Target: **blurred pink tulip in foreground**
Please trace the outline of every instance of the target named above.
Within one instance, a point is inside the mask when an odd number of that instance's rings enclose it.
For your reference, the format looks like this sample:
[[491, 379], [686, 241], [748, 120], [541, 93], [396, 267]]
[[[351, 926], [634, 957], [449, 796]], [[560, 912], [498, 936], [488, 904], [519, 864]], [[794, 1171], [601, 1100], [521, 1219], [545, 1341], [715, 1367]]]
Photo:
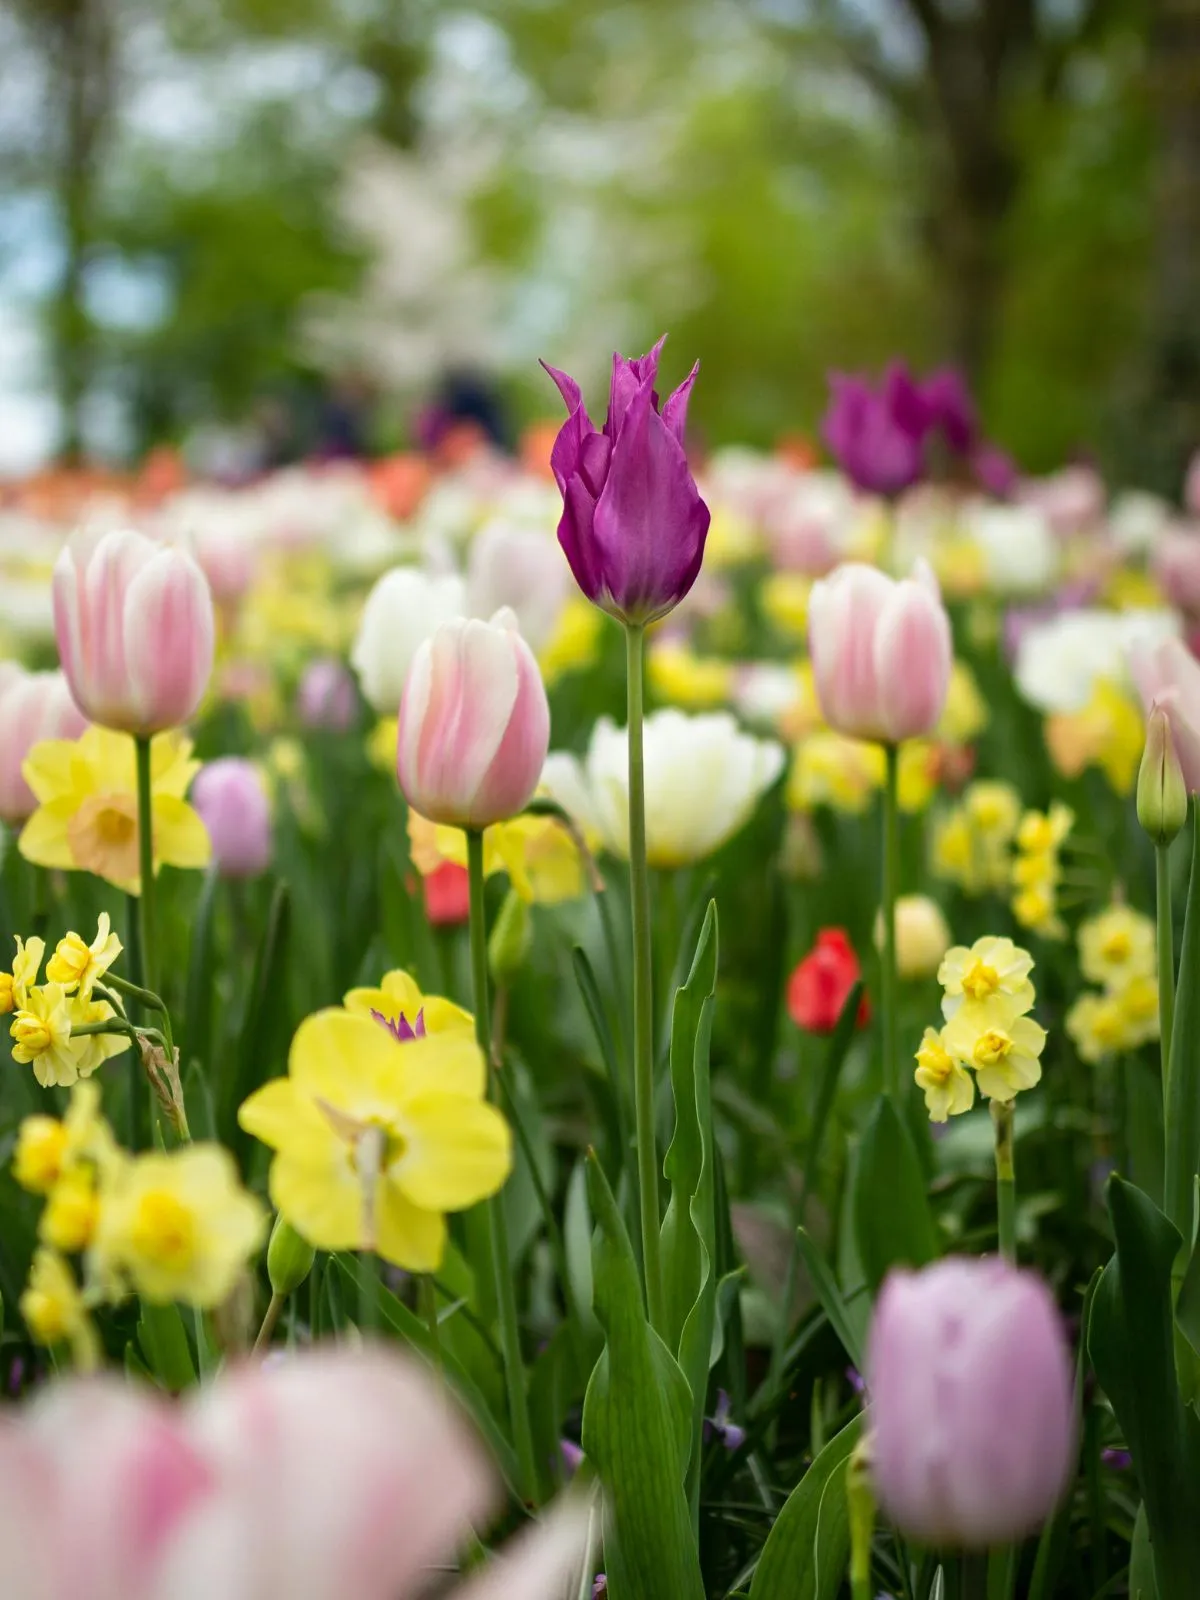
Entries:
[[1135, 644], [1129, 652], [1130, 668], [1147, 713], [1157, 706], [1166, 712], [1174, 745], [1188, 793], [1200, 793], [1200, 664], [1180, 639], [1171, 637], [1152, 645]]
[[[7, 1600], [336, 1600], [401, 1600], [426, 1592], [431, 1571], [451, 1566], [472, 1522], [488, 1511], [494, 1489], [481, 1452], [422, 1371], [394, 1356], [377, 1351], [304, 1354], [225, 1375], [197, 1399], [176, 1407], [140, 1387], [110, 1378], [57, 1383], [44, 1399], [0, 1422], [0, 1594]], [[458, 1592], [458, 1600], [565, 1600], [576, 1593], [586, 1540], [586, 1515], [577, 1508], [560, 1513]]]
[[0, 820], [11, 824], [25, 820], [38, 804], [22, 774], [22, 765], [34, 744], [48, 739], [75, 739], [86, 729], [87, 721], [74, 702], [63, 674], [56, 671], [30, 672], [14, 662], [0, 662]]

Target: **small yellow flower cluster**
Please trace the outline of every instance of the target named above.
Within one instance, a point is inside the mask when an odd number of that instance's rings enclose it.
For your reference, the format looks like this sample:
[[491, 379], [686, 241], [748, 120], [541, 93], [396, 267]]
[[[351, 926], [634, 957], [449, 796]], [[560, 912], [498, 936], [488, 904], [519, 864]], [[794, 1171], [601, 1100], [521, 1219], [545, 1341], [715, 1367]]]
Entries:
[[[823, 805], [848, 815], [862, 814], [885, 781], [885, 758], [882, 745], [854, 739], [828, 729], [820, 729], [800, 741], [796, 746], [784, 796], [790, 809], [802, 813]], [[898, 799], [901, 811], [911, 814], [925, 810], [936, 790], [939, 776], [938, 747], [929, 740], [909, 740], [900, 746], [898, 778]]]
[[[77, 1367], [95, 1366], [99, 1345], [89, 1313], [100, 1303], [119, 1303], [131, 1292], [158, 1304], [177, 1300], [206, 1309], [224, 1302], [265, 1233], [265, 1215], [260, 1203], [241, 1187], [230, 1154], [215, 1143], [191, 1145], [173, 1152], [132, 1156], [120, 1148], [102, 1112], [96, 1083], [77, 1083], [64, 1119], [40, 1115], [23, 1120], [13, 1160], [13, 1176], [23, 1188], [46, 1199], [38, 1225], [39, 1244], [20, 1309], [33, 1338], [44, 1345], [68, 1344]], [[72, 1270], [67, 1257], [80, 1257], [81, 1278]]]
[[931, 852], [933, 873], [961, 888], [967, 895], [978, 896], [988, 892], [1006, 892], [1012, 880], [1012, 846], [1020, 820], [1021, 800], [1015, 787], [1002, 781], [981, 780], [968, 785], [957, 805], [939, 817], [934, 827]]
[[326, 1009], [306, 1018], [293, 1038], [286, 1077], [270, 1081], [246, 1100], [239, 1111], [240, 1125], [275, 1151], [269, 1179], [271, 1199], [284, 1219], [313, 1247], [331, 1250], [370, 1250], [407, 1271], [434, 1272], [441, 1262], [447, 1235], [446, 1213], [466, 1209], [499, 1190], [511, 1167], [511, 1135], [504, 1117], [486, 1100], [486, 1062], [474, 1039], [471, 1017], [447, 1000], [422, 995], [408, 973], [387, 973], [377, 990], [351, 990], [343, 1007]]
[[647, 664], [647, 673], [650, 689], [659, 701], [691, 710], [710, 709], [728, 704], [735, 680], [735, 667], [731, 662], [716, 656], [701, 656], [679, 640], [669, 639], [652, 641]]
[[923, 1092], [931, 1121], [942, 1122], [971, 1108], [977, 1087], [983, 1097], [1006, 1103], [1041, 1079], [1040, 1057], [1046, 1041], [1046, 1031], [1029, 1016], [1036, 995], [1029, 977], [1034, 964], [1031, 955], [1006, 938], [987, 936], [968, 948], [958, 945], [947, 952], [937, 974], [944, 991], [942, 1029], [927, 1028], [916, 1054], [915, 1080]]
[[1156, 935], [1152, 919], [1117, 903], [1080, 925], [1078, 940], [1082, 975], [1101, 988], [1081, 995], [1067, 1015], [1066, 1027], [1082, 1060], [1095, 1063], [1107, 1055], [1136, 1047], [1159, 1036], [1158, 986], [1156, 975]]
[[90, 1076], [103, 1061], [129, 1047], [129, 1038], [121, 1032], [81, 1032], [118, 1017], [117, 1009], [106, 999], [93, 998], [94, 988], [123, 949], [106, 913], [100, 915], [96, 938], [89, 946], [76, 932], [67, 933], [46, 965], [46, 983], [38, 985], [38, 975], [45, 949], [42, 938], [16, 939], [17, 952], [10, 972], [0, 972], [0, 1014], [13, 1014], [9, 1028], [14, 1062], [31, 1065], [39, 1084], [67, 1086]]
[[581, 597], [572, 597], [563, 607], [551, 634], [539, 653], [538, 659], [544, 682], [548, 689], [566, 675], [592, 665], [599, 653], [605, 614], [600, 609]]
[[1061, 877], [1060, 851], [1075, 821], [1072, 810], [1060, 802], [1054, 802], [1047, 812], [1029, 811], [1022, 817], [1017, 832], [1017, 853], [1012, 870], [1013, 897], [1012, 906], [1013, 915], [1022, 927], [1048, 938], [1062, 938], [1067, 930], [1058, 915], [1057, 893]]
[[1059, 713], [1048, 717], [1045, 726], [1046, 745], [1057, 768], [1067, 778], [1077, 777], [1087, 766], [1098, 766], [1115, 792], [1121, 796], [1130, 793], [1135, 782], [1144, 745], [1145, 733], [1143, 717], [1134, 702], [1123, 689], [1107, 679], [1099, 679], [1095, 684], [1089, 704], [1077, 712]]
[[[587, 888], [584, 858], [570, 831], [555, 816], [526, 814], [489, 826], [484, 833], [484, 875], [506, 872], [515, 893], [527, 904], [556, 905], [582, 896]], [[448, 862], [467, 867], [467, 841], [463, 829], [436, 824], [409, 809], [408, 826], [411, 860], [423, 878]], [[587, 839], [588, 848], [595, 848], [599, 840]]]

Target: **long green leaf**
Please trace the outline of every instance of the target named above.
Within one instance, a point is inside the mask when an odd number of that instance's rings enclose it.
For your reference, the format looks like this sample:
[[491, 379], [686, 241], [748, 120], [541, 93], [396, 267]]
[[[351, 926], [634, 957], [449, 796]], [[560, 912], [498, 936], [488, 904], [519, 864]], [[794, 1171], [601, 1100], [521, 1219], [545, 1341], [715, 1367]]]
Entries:
[[863, 1363], [860, 1337], [853, 1316], [830, 1267], [805, 1229], [797, 1229], [797, 1247], [819, 1302], [852, 1364], [861, 1371]]
[[181, 1041], [181, 1057], [185, 1067], [195, 1059], [207, 1068], [211, 1063], [211, 1032], [213, 997], [213, 923], [220, 878], [215, 861], [207, 870], [192, 921], [188, 963], [183, 1035]]
[[705, 1600], [698, 1553], [683, 1486], [690, 1446], [692, 1401], [687, 1382], [674, 1357], [647, 1321], [636, 1260], [616, 1203], [595, 1155], [588, 1157], [589, 1196], [598, 1227], [594, 1265], [595, 1309], [607, 1342], [588, 1385], [583, 1414], [583, 1447], [596, 1468], [609, 1500], [611, 1521], [605, 1544], [610, 1600]]
[[196, 1372], [186, 1331], [180, 1312], [174, 1304], [157, 1305], [143, 1300], [137, 1329], [138, 1342], [146, 1364], [157, 1382], [170, 1393], [178, 1393], [196, 1383]]
[[1171, 1040], [1169, 1081], [1166, 1094], [1164, 1212], [1189, 1248], [1193, 1237], [1193, 1180], [1200, 1167], [1200, 803], [1193, 802], [1193, 850]]
[[670, 1067], [676, 1118], [674, 1133], [663, 1167], [672, 1189], [662, 1228], [662, 1261], [667, 1317], [666, 1340], [676, 1353], [692, 1394], [692, 1432], [688, 1478], [693, 1517], [698, 1516], [699, 1467], [705, 1402], [712, 1351], [715, 1316], [715, 1282], [713, 1271], [715, 1239], [709, 1051], [718, 959], [716, 904], [710, 900], [687, 981], [676, 993], [672, 1023]]
[[853, 1209], [856, 1240], [865, 1278], [874, 1293], [894, 1265], [922, 1266], [939, 1255], [937, 1232], [927, 1198], [925, 1182], [912, 1139], [890, 1099], [879, 1097], [862, 1137], [856, 1163]]
[[279, 882], [275, 887], [263, 936], [257, 952], [249, 997], [238, 1046], [235, 1070], [219, 1088], [224, 1125], [232, 1130], [230, 1142], [243, 1151], [250, 1142], [237, 1126], [236, 1113], [241, 1103], [255, 1087], [266, 1078], [275, 1075], [269, 1058], [272, 1045], [276, 1043], [277, 1023], [284, 1012], [286, 987], [284, 977], [290, 921], [290, 895], [287, 883]]
[[846, 998], [825, 1052], [804, 1163], [800, 1203], [796, 1214], [802, 1218], [804, 1214], [804, 1204], [814, 1185], [828, 1121], [835, 1101], [842, 1070], [854, 1037], [863, 989], [861, 979]]
[[844, 1582], [849, 1552], [849, 1529], [845, 1490], [845, 1476], [848, 1460], [861, 1435], [865, 1420], [861, 1413], [828, 1442], [786, 1502], [770, 1532], [752, 1580], [749, 1600], [834, 1600]]

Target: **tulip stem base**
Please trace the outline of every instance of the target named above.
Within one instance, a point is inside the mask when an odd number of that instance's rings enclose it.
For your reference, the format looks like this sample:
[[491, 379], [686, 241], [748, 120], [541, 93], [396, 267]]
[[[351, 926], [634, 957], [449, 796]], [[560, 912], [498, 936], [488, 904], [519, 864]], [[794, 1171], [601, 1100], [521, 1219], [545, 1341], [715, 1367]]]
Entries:
[[626, 623], [628, 781], [631, 908], [633, 967], [635, 1140], [637, 1153], [643, 1267], [650, 1324], [661, 1333], [666, 1323], [660, 1256], [659, 1166], [655, 1122], [653, 1015], [652, 934], [646, 842], [643, 732], [644, 708], [644, 628]]
[[882, 875], [882, 905], [883, 939], [881, 981], [881, 1017], [883, 1037], [882, 1057], [885, 1091], [899, 1107], [901, 1096], [899, 1071], [897, 996], [898, 992], [895, 911], [899, 862], [898, 819], [898, 778], [899, 746], [889, 743], [885, 748], [886, 775], [883, 798]]
[[[507, 1221], [502, 1191], [487, 1201], [490, 1244], [511, 1428], [523, 1493], [531, 1504], [536, 1497], [537, 1473], [518, 1321], [515, 1284], [511, 1266]], [[468, 858], [470, 941], [476, 1039], [491, 1081], [492, 1069], [483, 835], [478, 829], [466, 831]]]
[[1156, 858], [1156, 895], [1158, 990], [1162, 1084], [1165, 1101], [1169, 1080], [1171, 1043], [1173, 1026], [1175, 978], [1174, 961], [1174, 944], [1169, 843], [1158, 843], [1155, 848]]

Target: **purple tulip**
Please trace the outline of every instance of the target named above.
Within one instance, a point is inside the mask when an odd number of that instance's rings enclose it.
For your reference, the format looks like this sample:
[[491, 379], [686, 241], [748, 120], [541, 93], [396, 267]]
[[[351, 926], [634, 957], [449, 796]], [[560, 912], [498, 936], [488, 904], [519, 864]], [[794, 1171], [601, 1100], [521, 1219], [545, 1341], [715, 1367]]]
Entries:
[[917, 1272], [893, 1271], [878, 1298], [870, 1334], [868, 1372], [874, 1445], [874, 1482], [881, 1505], [899, 1528], [926, 1544], [978, 1548], [1018, 1539], [1049, 1518], [1062, 1496], [1074, 1463], [1075, 1437], [1072, 1366], [1059, 1313], [1042, 1279], [995, 1259], [975, 1260], [951, 1257]]
[[971, 469], [978, 485], [988, 494], [999, 499], [1008, 499], [1014, 494], [1020, 481], [1020, 472], [1014, 459], [997, 445], [983, 441], [973, 449], [970, 459]]
[[957, 369], [948, 367], [934, 371], [918, 386], [926, 411], [926, 433], [940, 432], [949, 450], [959, 456], [968, 456], [977, 439], [977, 419], [974, 404], [965, 380]]
[[354, 723], [359, 712], [354, 680], [347, 667], [338, 658], [321, 657], [308, 662], [297, 689], [297, 706], [301, 722], [308, 728], [344, 732]]
[[823, 438], [844, 473], [859, 489], [872, 494], [895, 496], [921, 478], [925, 410], [919, 390], [903, 367], [892, 367], [878, 391], [862, 377], [835, 373], [830, 376], [832, 398], [821, 427]]
[[552, 449], [551, 464], [565, 504], [557, 535], [578, 584], [587, 597], [622, 621], [641, 626], [667, 613], [689, 592], [700, 570], [710, 516], [689, 469], [683, 442], [689, 396], [698, 372], [698, 363], [660, 409], [654, 386], [664, 335], [647, 355], [631, 361], [614, 354], [608, 414], [602, 431], [589, 420], [577, 382], [543, 362], [570, 411]]
[[192, 802], [211, 838], [213, 857], [222, 878], [246, 878], [263, 873], [270, 862], [272, 843], [269, 801], [259, 771], [250, 761], [235, 757], [225, 757], [206, 764], [196, 778], [192, 788]]

